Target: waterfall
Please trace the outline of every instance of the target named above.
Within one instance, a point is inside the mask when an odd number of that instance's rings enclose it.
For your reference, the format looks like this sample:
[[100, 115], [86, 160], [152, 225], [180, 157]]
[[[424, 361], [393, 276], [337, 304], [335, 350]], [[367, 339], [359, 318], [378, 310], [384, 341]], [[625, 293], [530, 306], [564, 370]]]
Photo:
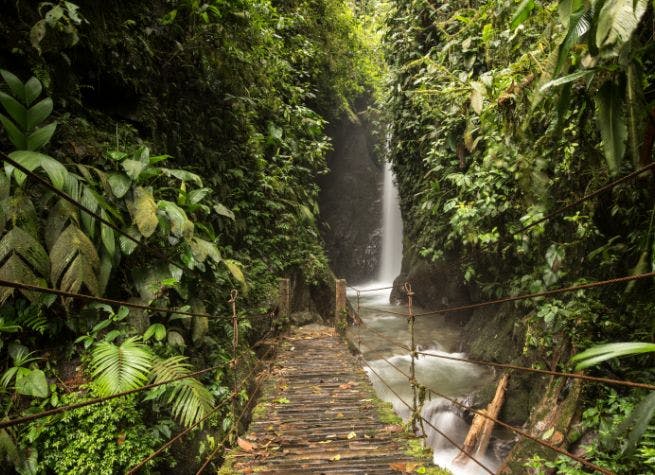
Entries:
[[394, 181], [394, 176], [391, 167], [391, 163], [385, 163], [383, 191], [382, 246], [378, 279], [382, 282], [392, 282], [400, 274], [402, 259], [402, 242], [403, 228], [399, 204], [398, 190]]

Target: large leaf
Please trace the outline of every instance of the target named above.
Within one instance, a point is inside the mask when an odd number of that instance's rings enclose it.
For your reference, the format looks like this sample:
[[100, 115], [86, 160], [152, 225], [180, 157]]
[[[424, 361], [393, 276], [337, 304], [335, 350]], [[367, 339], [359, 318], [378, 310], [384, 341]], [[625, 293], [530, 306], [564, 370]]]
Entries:
[[648, 4], [647, 0], [606, 0], [599, 14], [599, 18], [596, 30], [596, 44], [599, 49], [604, 50], [606, 55], [618, 55], [620, 47], [629, 40], [636, 29], [647, 8]]
[[[47, 155], [38, 152], [26, 150], [19, 150], [9, 154], [10, 157], [24, 167], [32, 171], [40, 167], [45, 171], [54, 187], [62, 191], [69, 175], [64, 165], [57, 160]], [[27, 177], [24, 173], [7, 164], [6, 169], [9, 175], [13, 174], [18, 184], [21, 185]]]
[[2, 114], [0, 114], [0, 122], [3, 126], [10, 140], [14, 146], [18, 149], [26, 149], [27, 145], [27, 139], [25, 136], [16, 126], [10, 119]]
[[27, 130], [27, 109], [13, 97], [0, 91], [0, 102], [19, 129], [23, 131]]
[[112, 193], [118, 198], [122, 198], [128, 192], [130, 188], [132, 183], [128, 176], [124, 174], [120, 173], [111, 173], [108, 177], [108, 182], [111, 188]]
[[[29, 268], [21, 258], [14, 254], [4, 262], [0, 268], [0, 279], [34, 285], [43, 285], [44, 281], [35, 274], [33, 270]], [[14, 289], [6, 287], [0, 287], [0, 304], [4, 303], [6, 299], [13, 295]], [[21, 293], [32, 302], [38, 301], [42, 296], [42, 294], [21, 289]]]
[[182, 181], [189, 181], [193, 182], [199, 186], [202, 186], [202, 180], [200, 176], [194, 173], [184, 170], [180, 169], [176, 169], [160, 168], [159, 170], [165, 175], [170, 177], [171, 176], [177, 178]]
[[243, 272], [241, 267], [241, 263], [235, 260], [229, 259], [225, 259], [221, 262], [223, 262], [230, 272], [235, 280], [237, 280], [241, 285], [244, 294], [247, 290], [247, 283]]
[[79, 217], [79, 212], [77, 207], [71, 203], [63, 199], [59, 199], [51, 208], [45, 225], [45, 240], [47, 248], [51, 250], [59, 237], [68, 224], [72, 222], [78, 223]]
[[[168, 385], [163, 397], [166, 403], [172, 404], [172, 414], [184, 426], [190, 426], [207, 415], [213, 408], [214, 400], [212, 394], [201, 382], [194, 378], [187, 378]], [[153, 373], [155, 377], [155, 383], [169, 380], [184, 376], [191, 372], [191, 367], [186, 361], [186, 356], [174, 356], [160, 361], [153, 366]]]
[[94, 245], [75, 223], [71, 223], [57, 239], [50, 252], [51, 270], [51, 280], [52, 284], [62, 290], [70, 292], [78, 292], [84, 285], [93, 295], [98, 295], [100, 291], [98, 276], [100, 260]]
[[510, 26], [511, 29], [515, 29], [529, 18], [530, 14], [534, 8], [535, 4], [534, 0], [523, 0], [515, 12], [512, 18]]
[[193, 223], [188, 218], [185, 211], [173, 202], [161, 200], [158, 204], [159, 209], [163, 210], [166, 214], [171, 224], [171, 230], [174, 235], [178, 237], [182, 237], [188, 241], [193, 237], [194, 227]]
[[42, 276], [47, 276], [50, 269], [48, 256], [42, 246], [35, 238], [20, 227], [14, 226], [0, 241], [0, 262], [4, 262], [11, 254], [17, 255], [36, 272]]
[[126, 173], [131, 179], [136, 181], [147, 166], [147, 161], [145, 164], [144, 162], [131, 159], [127, 159], [122, 162], [122, 166]]
[[20, 368], [25, 371], [17, 371], [15, 384], [16, 392], [23, 395], [42, 398], [48, 397], [49, 393], [47, 380], [43, 371], [39, 369], [33, 369]]
[[557, 78], [547, 82], [540, 87], [540, 92], [544, 92], [551, 88], [563, 85], [577, 80], [587, 76], [595, 72], [592, 70], [582, 70], [574, 73]]
[[34, 77], [32, 77], [24, 84], [24, 101], [25, 105], [29, 107], [41, 94], [42, 90], [42, 85], [40, 81]]
[[577, 354], [571, 358], [571, 362], [576, 363], [576, 370], [584, 369], [610, 359], [619, 357], [651, 352], [655, 352], [655, 343], [629, 342], [621, 342], [619, 343], [612, 343], [600, 345], [588, 349], [581, 353]]
[[623, 105], [623, 99], [624, 95], [622, 89], [611, 80], [605, 82], [599, 91], [596, 97], [596, 116], [601, 134], [603, 150], [609, 169], [612, 175], [618, 175], [626, 147], [627, 129]]
[[218, 203], [213, 206], [215, 212], [220, 215], [223, 216], [227, 217], [232, 220], [235, 220], [235, 214], [225, 206], [220, 203]]
[[27, 140], [26, 148], [33, 151], [37, 150], [41, 148], [49, 142], [57, 127], [57, 123], [53, 121], [53, 123], [35, 130], [35, 131], [30, 134]]
[[53, 109], [53, 102], [51, 98], [45, 98], [30, 108], [26, 113], [26, 125], [25, 129], [28, 131], [32, 130], [38, 125], [42, 122], [52, 113]]
[[154, 199], [152, 188], [137, 187], [134, 191], [134, 199], [130, 210], [132, 214], [134, 222], [141, 233], [146, 238], [152, 235], [156, 229], [158, 224], [157, 211], [157, 206]]
[[195, 260], [201, 263], [205, 261], [209, 257], [216, 262], [220, 262], [222, 258], [219, 250], [216, 244], [197, 237], [193, 237], [189, 244], [191, 248], [193, 256]]
[[107, 396], [143, 386], [148, 379], [148, 375], [152, 367], [153, 356], [149, 348], [142, 343], [137, 342], [131, 337], [118, 346], [108, 342], [103, 342], [96, 344], [92, 351], [91, 364], [91, 371], [97, 392], [101, 396]]
[[12, 73], [4, 69], [0, 69], [0, 74], [9, 88], [13, 96], [18, 98], [22, 101], [25, 100], [25, 87], [21, 81]]

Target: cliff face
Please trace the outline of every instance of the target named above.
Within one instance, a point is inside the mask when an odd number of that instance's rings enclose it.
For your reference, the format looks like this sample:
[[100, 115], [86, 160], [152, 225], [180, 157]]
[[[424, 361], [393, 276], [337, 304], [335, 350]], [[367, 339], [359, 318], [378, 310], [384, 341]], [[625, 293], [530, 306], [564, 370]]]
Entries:
[[381, 241], [381, 192], [383, 169], [376, 161], [372, 148], [372, 140], [366, 124], [354, 123], [346, 118], [332, 125], [328, 133], [333, 141], [334, 149], [327, 157], [329, 173], [319, 179], [320, 192], [319, 199], [321, 223], [321, 233], [325, 243], [331, 267], [337, 275], [353, 283], [369, 280], [375, 277], [378, 266]]

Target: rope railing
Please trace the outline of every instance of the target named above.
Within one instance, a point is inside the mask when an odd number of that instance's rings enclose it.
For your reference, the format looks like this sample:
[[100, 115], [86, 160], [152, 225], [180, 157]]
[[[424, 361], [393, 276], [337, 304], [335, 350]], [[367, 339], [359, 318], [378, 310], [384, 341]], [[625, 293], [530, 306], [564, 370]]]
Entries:
[[[413, 323], [416, 317], [463, 310], [507, 302], [539, 297], [545, 297], [556, 294], [655, 277], [655, 272], [650, 272], [561, 288], [548, 291], [513, 296], [465, 306], [450, 307], [434, 312], [425, 312], [414, 314], [412, 302], [413, 293], [409, 284], [405, 289], [407, 296], [407, 313], [362, 306], [358, 305], [358, 310], [367, 309], [401, 316], [408, 319], [411, 345], [404, 344], [365, 324], [364, 319], [358, 318], [360, 327], [390, 343], [394, 347], [398, 347], [410, 353], [411, 361], [408, 374], [384, 357], [380, 358], [386, 363], [394, 368], [404, 376], [412, 387], [413, 401], [411, 405], [398, 396], [384, 379], [364, 360], [365, 364], [396, 397], [412, 411], [413, 422], [419, 409], [416, 399], [417, 388], [443, 398], [460, 407], [486, 418], [524, 438], [539, 444], [604, 475], [613, 475], [612, 471], [599, 466], [582, 458], [485, 413], [442, 394], [430, 387], [418, 384], [414, 372], [415, 361], [419, 356], [439, 358], [492, 367], [559, 377], [573, 378], [585, 381], [642, 389], [655, 390], [655, 385], [625, 380], [590, 376], [579, 373], [546, 370], [516, 365], [430, 353], [417, 350], [414, 338], [415, 329]], [[462, 451], [468, 457], [469, 453]]]
[[[63, 297], [96, 302], [117, 306], [123, 306], [147, 311], [155, 313], [171, 313], [181, 315], [196, 317], [202, 317], [212, 319], [222, 319], [231, 320], [231, 316], [212, 315], [207, 313], [193, 312], [171, 308], [159, 307], [145, 305], [132, 302], [117, 300], [96, 296], [71, 292], [24, 283], [0, 279], [0, 287], [6, 287], [42, 293], [57, 295]], [[254, 318], [270, 318], [268, 314], [254, 316]]]
[[[442, 431], [434, 425], [427, 419], [418, 413], [418, 417], [419, 417], [434, 430], [452, 445], [458, 449], [474, 462], [491, 475], [495, 475], [495, 472], [481, 462], [472, 454]], [[411, 405], [401, 398], [398, 394], [370, 365], [363, 357], [362, 360], [369, 369], [396, 398], [414, 414], [416, 413], [416, 408]]]
[[[54, 193], [58, 196], [65, 200], [106, 226], [110, 228], [135, 244], [140, 245], [144, 243], [120, 228], [71, 196], [63, 191], [59, 189], [39, 175], [24, 166], [3, 152], [0, 152], [0, 159], [10, 164], [17, 169]], [[182, 270], [188, 270], [188, 268], [172, 260], [162, 251], [158, 248], [150, 248], [153, 252], [170, 264]]]
[[[154, 459], [177, 442], [181, 440], [194, 429], [200, 425], [227, 405], [230, 399], [225, 399], [200, 420], [180, 432], [170, 439], [151, 454], [129, 469], [126, 473], [126, 475], [133, 475], [137, 473], [149, 462]], [[257, 365], [254, 365], [250, 372], [245, 377], [241, 378], [242, 383], [234, 390], [238, 392], [242, 388], [244, 384], [248, 382], [253, 374], [257, 369]], [[274, 348], [272, 346], [262, 355], [261, 359], [265, 360]], [[217, 447], [221, 447], [232, 432], [227, 432], [225, 437], [222, 443], [217, 444]], [[235, 394], [234, 393], [230, 396], [233, 398]], [[261, 340], [266, 340], [266, 336]]]
[[[232, 432], [227, 432], [215, 448], [206, 458], [201, 467], [197, 470], [196, 475], [201, 475], [214, 458], [215, 458], [220, 450], [224, 447], [228, 440], [228, 439]], [[233, 421], [233, 426], [237, 431], [239, 424], [245, 415], [249, 412], [251, 400], [244, 407], [238, 418]], [[255, 388], [252, 392], [252, 394], [258, 394], [265, 379], [261, 379], [256, 382]], [[254, 371], [254, 368], [248, 377], [242, 380], [247, 381]], [[274, 348], [272, 347], [266, 352], [269, 353]]]
[[[504, 363], [499, 363], [486, 360], [475, 359], [451, 356], [440, 354], [429, 353], [424, 351], [416, 351], [417, 355], [472, 364], [531, 373], [559, 377], [563, 377], [604, 384], [620, 386], [631, 388], [651, 390], [655, 390], [655, 385], [627, 380], [599, 377], [577, 373], [541, 369]], [[365, 324], [358, 327], [378, 337], [391, 344], [392, 347], [396, 347], [411, 353], [410, 348], [406, 345], [389, 337], [382, 332], [374, 329]]]
[[181, 376], [164, 381], [149, 384], [133, 389], [107, 396], [90, 399], [85, 401], [55, 408], [38, 413], [7, 420], [0, 421], [0, 429], [19, 425], [43, 418], [74, 410], [80, 408], [101, 403], [118, 398], [127, 396], [182, 380], [194, 377], [222, 368], [222, 364], [200, 370]]
[[[413, 316], [417, 317], [432, 316], [437, 315], [472, 310], [505, 303], [544, 297], [590, 289], [621, 283], [643, 280], [655, 277], [655, 272], [648, 272], [639, 274], [625, 276], [582, 284], [580, 284], [544, 291], [503, 297], [498, 299], [457, 306], [451, 306], [440, 309], [418, 313]], [[398, 316], [409, 317], [408, 313], [366, 306], [360, 306], [360, 308]]]
[[[616, 475], [611, 471], [592, 463], [576, 455], [547, 442], [542, 439], [527, 433], [526, 432], [489, 415], [485, 411], [481, 411], [466, 405], [454, 399], [439, 392], [428, 386], [423, 386], [427, 391], [452, 403], [462, 409], [470, 411], [499, 425], [524, 438], [528, 439], [569, 458], [583, 465], [588, 468], [599, 472], [605, 475]], [[409, 380], [412, 376], [408, 375], [397, 366], [385, 359], [383, 360]]]

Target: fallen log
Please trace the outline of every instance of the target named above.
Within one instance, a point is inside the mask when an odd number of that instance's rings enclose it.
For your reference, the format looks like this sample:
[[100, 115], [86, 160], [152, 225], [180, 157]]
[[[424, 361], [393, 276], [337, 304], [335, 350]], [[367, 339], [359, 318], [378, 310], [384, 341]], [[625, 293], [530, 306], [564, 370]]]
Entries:
[[[479, 455], [484, 455], [488, 446], [490, 440], [494, 425], [493, 419], [497, 419], [504, 400], [509, 377], [509, 373], [504, 373], [499, 380], [494, 397], [490, 404], [484, 409], [479, 411], [489, 417], [478, 414], [475, 415], [471, 426], [463, 445], [463, 449], [468, 453]], [[453, 461], [454, 463], [463, 465], [469, 461], [469, 457], [462, 451], [457, 455]]]

